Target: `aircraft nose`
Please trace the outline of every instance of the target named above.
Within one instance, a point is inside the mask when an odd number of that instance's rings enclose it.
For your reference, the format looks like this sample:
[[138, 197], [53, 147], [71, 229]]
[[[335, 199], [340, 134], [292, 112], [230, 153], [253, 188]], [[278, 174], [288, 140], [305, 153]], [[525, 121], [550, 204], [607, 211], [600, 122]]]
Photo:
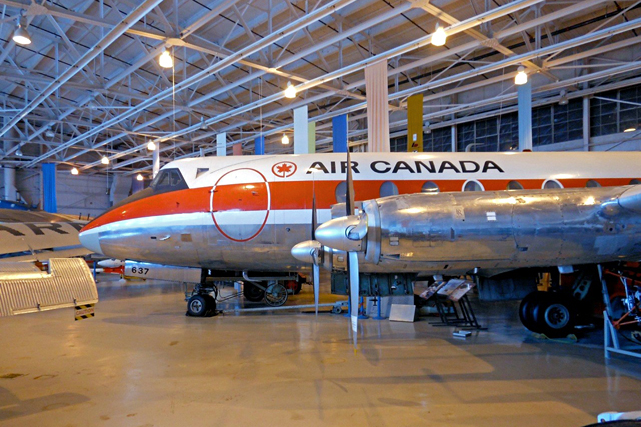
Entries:
[[102, 250], [100, 245], [99, 232], [93, 228], [89, 230], [79, 232], [79, 239], [81, 244], [86, 248], [90, 250], [95, 253], [102, 254]]

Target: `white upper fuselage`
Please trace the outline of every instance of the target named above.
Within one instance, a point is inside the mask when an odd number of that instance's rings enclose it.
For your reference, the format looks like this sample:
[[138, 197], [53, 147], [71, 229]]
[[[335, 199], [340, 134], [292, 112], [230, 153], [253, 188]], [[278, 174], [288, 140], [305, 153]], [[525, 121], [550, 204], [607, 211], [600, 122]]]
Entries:
[[[319, 223], [329, 220], [331, 205], [344, 201], [345, 189], [346, 155], [342, 153], [327, 154], [209, 157], [179, 160], [164, 166], [145, 197], [133, 196], [95, 220], [82, 230], [81, 241], [90, 248], [114, 258], [232, 270], [266, 270], [279, 271], [297, 269], [301, 266], [290, 256], [290, 249], [296, 244], [310, 238], [312, 201], [315, 197]], [[389, 195], [417, 193], [438, 190], [443, 192], [462, 191], [472, 181], [478, 189], [490, 191], [512, 188], [537, 189], [550, 186], [574, 187], [627, 185], [641, 178], [641, 152], [569, 153], [508, 153], [352, 153], [351, 158], [356, 200], [367, 200]]]

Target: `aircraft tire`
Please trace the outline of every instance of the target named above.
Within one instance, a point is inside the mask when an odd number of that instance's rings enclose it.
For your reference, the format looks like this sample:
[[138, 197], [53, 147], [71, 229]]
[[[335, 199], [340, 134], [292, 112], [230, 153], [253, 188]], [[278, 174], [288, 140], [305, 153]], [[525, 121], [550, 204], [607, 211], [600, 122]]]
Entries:
[[536, 322], [540, 332], [551, 338], [560, 338], [565, 337], [573, 331], [576, 320], [577, 312], [576, 305], [571, 297], [558, 293], [547, 293], [548, 295], [533, 309], [532, 314]]
[[187, 307], [187, 315], [194, 317], [202, 317], [206, 316], [208, 309], [208, 301], [206, 297], [201, 295], [194, 295], [188, 300]]
[[208, 317], [214, 316], [216, 313], [217, 304], [215, 299], [212, 295], [207, 294], [202, 296], [206, 299], [206, 312], [205, 316]]
[[249, 282], [245, 282], [243, 286], [243, 293], [246, 299], [252, 302], [259, 302], [263, 301], [265, 295], [265, 291], [256, 286]]
[[527, 295], [521, 302], [519, 309], [519, 317], [523, 325], [529, 330], [536, 333], [542, 333], [533, 315], [534, 310], [546, 296], [547, 292], [535, 291]]

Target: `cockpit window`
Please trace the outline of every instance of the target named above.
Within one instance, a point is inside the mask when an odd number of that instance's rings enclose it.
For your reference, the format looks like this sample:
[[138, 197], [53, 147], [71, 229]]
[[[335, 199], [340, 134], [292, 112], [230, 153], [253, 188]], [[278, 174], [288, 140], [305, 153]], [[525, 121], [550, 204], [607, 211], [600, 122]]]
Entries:
[[150, 185], [154, 192], [155, 193], [173, 191], [187, 189], [188, 187], [179, 169], [175, 168], [161, 170], [157, 176], [153, 180]]
[[209, 168], [197, 168], [196, 177], [197, 178], [203, 174], [209, 171]]

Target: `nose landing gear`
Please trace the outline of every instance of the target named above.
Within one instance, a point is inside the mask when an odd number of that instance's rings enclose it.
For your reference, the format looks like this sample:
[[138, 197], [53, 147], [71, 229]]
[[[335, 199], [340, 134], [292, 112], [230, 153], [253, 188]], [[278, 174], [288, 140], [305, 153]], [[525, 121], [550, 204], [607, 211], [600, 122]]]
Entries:
[[214, 297], [209, 294], [198, 294], [190, 297], [187, 304], [187, 315], [195, 317], [209, 317], [213, 316], [216, 312], [216, 301]]

